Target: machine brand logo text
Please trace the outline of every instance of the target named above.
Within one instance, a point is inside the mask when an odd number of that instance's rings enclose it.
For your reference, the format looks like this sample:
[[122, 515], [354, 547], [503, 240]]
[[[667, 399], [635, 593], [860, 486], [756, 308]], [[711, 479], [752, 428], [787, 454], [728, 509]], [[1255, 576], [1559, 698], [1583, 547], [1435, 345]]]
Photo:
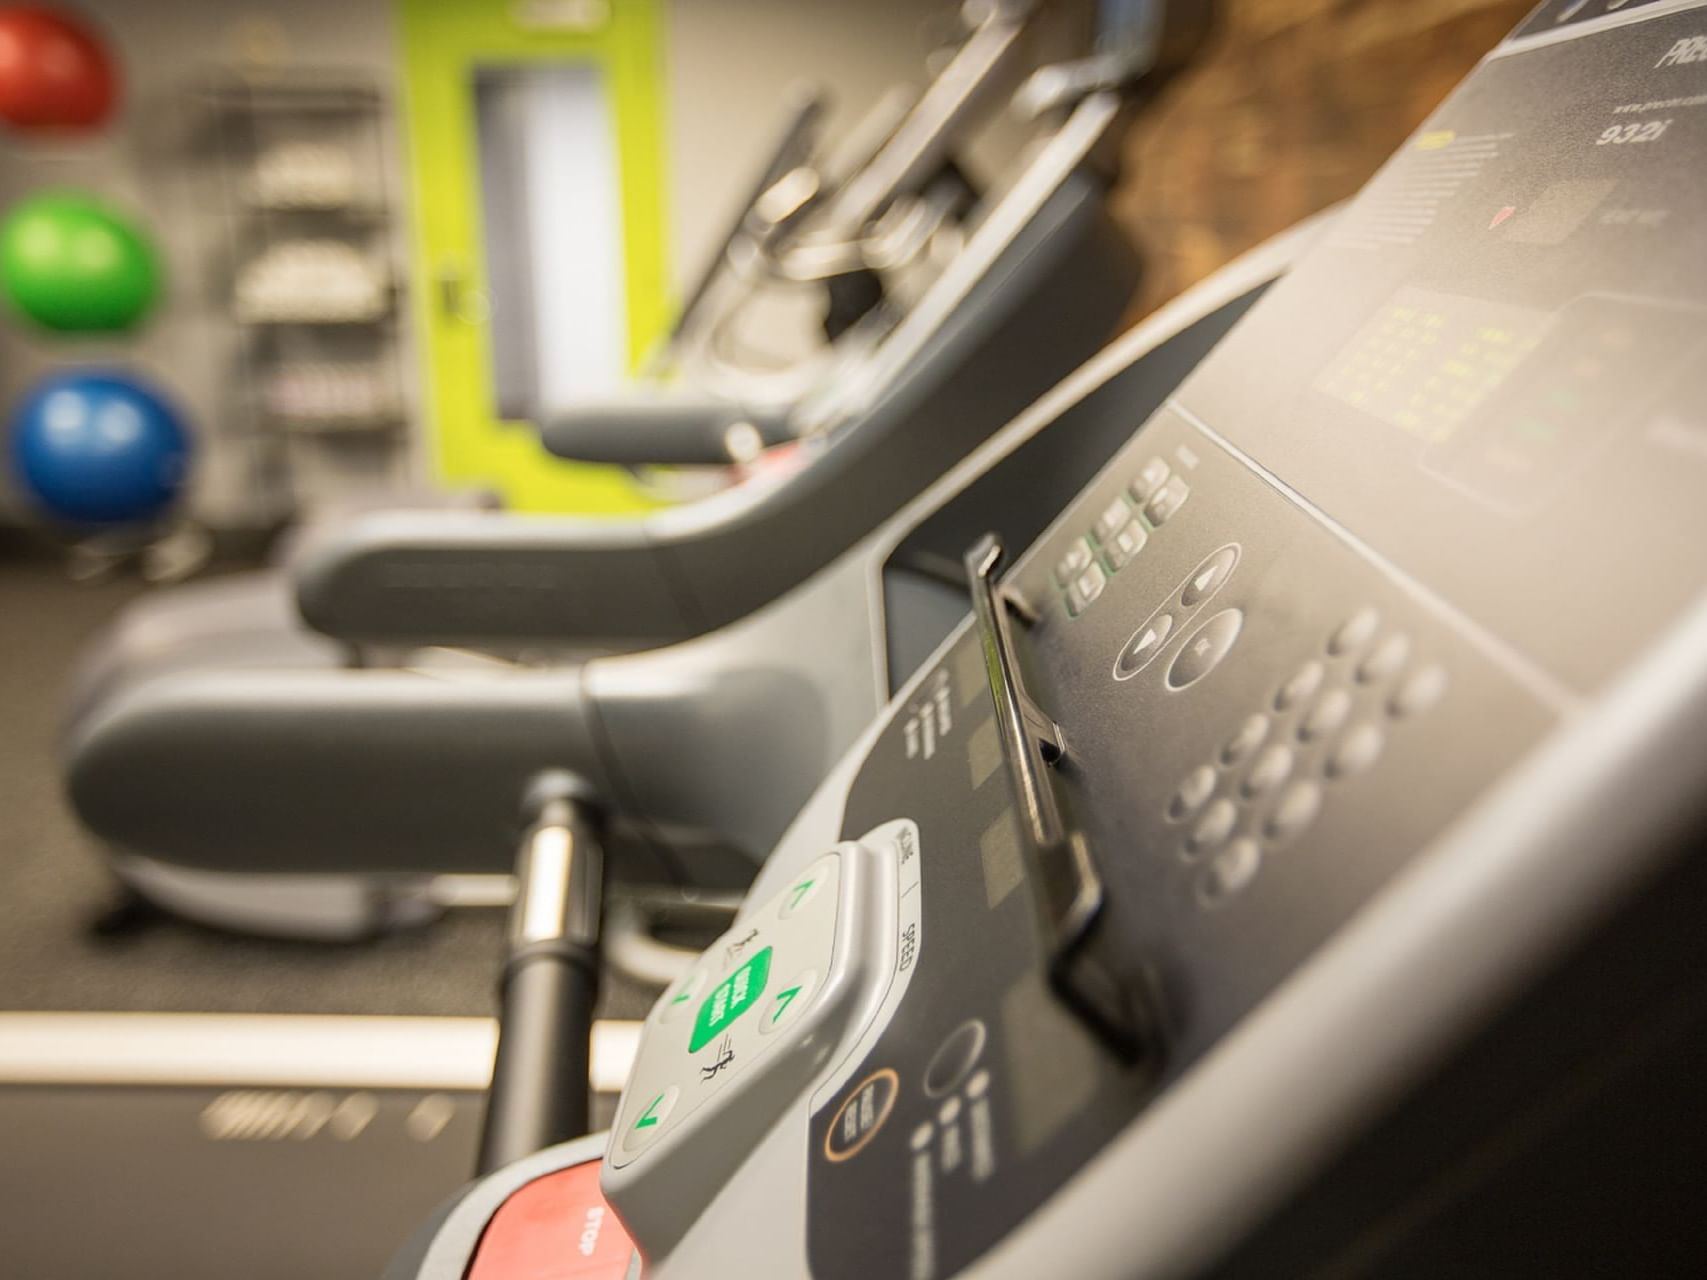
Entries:
[[1667, 51], [1654, 66], [1659, 68], [1694, 64], [1707, 61], [1707, 36], [1695, 36], [1677, 40]]

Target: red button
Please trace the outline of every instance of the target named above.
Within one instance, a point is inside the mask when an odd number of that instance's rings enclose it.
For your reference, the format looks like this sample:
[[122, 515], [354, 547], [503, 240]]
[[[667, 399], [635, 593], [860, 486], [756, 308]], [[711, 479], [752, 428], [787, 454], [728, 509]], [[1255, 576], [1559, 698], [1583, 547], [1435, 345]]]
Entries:
[[485, 1230], [466, 1280], [624, 1280], [633, 1253], [633, 1243], [598, 1189], [599, 1161], [593, 1160], [539, 1178], [514, 1192], [495, 1213]]

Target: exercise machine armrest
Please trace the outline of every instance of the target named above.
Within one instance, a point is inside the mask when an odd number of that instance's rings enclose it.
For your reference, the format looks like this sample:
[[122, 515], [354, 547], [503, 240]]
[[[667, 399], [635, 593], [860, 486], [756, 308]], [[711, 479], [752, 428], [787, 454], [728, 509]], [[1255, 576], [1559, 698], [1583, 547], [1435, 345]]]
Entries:
[[652, 465], [717, 466], [748, 458], [758, 451], [793, 439], [785, 407], [762, 408], [702, 397], [660, 393], [630, 396], [606, 403], [588, 403], [550, 414], [538, 428], [547, 450], [564, 459], [635, 467]]
[[304, 620], [317, 631], [354, 644], [418, 646], [621, 648], [667, 642], [693, 632], [695, 625], [643, 523], [491, 513], [452, 512], [376, 514], [326, 531], [303, 546], [292, 561], [297, 605]]
[[253, 874], [429, 875], [444, 871], [508, 871], [514, 862], [519, 807], [530, 781], [549, 769], [570, 772], [601, 793], [608, 790], [580, 669], [568, 667], [547, 671], [510, 670], [483, 676], [419, 671], [223, 671], [170, 676], [138, 685], [79, 723], [66, 746], [70, 801], [89, 828], [121, 848], [184, 867]]

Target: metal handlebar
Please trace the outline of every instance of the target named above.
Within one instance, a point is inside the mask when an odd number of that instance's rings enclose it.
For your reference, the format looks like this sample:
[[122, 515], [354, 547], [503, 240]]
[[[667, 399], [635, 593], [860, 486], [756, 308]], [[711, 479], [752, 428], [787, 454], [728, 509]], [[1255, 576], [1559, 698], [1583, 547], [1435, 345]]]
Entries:
[[569, 774], [548, 774], [536, 781], [527, 804], [535, 819], [523, 839], [517, 865], [518, 892], [512, 912], [500, 993], [499, 1038], [479, 1149], [477, 1173], [485, 1174], [589, 1130], [590, 1039], [598, 987], [604, 853], [595, 835], [594, 814], [582, 785]]

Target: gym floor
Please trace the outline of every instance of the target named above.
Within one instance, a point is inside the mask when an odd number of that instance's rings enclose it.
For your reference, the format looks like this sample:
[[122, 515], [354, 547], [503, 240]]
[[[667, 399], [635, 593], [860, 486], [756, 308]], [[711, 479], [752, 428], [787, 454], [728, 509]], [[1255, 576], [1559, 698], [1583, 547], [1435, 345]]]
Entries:
[[[97, 928], [120, 899], [91, 838], [79, 829], [61, 793], [58, 744], [65, 687], [83, 646], [142, 586], [131, 576], [89, 585], [69, 581], [57, 557], [0, 552], [0, 965], [0, 1011], [283, 1013], [423, 1015], [491, 1015], [505, 918], [498, 910], [460, 910], [423, 929], [352, 944], [307, 944], [245, 938], [147, 914], [114, 931]], [[639, 1018], [651, 1000], [647, 992], [608, 982], [601, 1016]]]

